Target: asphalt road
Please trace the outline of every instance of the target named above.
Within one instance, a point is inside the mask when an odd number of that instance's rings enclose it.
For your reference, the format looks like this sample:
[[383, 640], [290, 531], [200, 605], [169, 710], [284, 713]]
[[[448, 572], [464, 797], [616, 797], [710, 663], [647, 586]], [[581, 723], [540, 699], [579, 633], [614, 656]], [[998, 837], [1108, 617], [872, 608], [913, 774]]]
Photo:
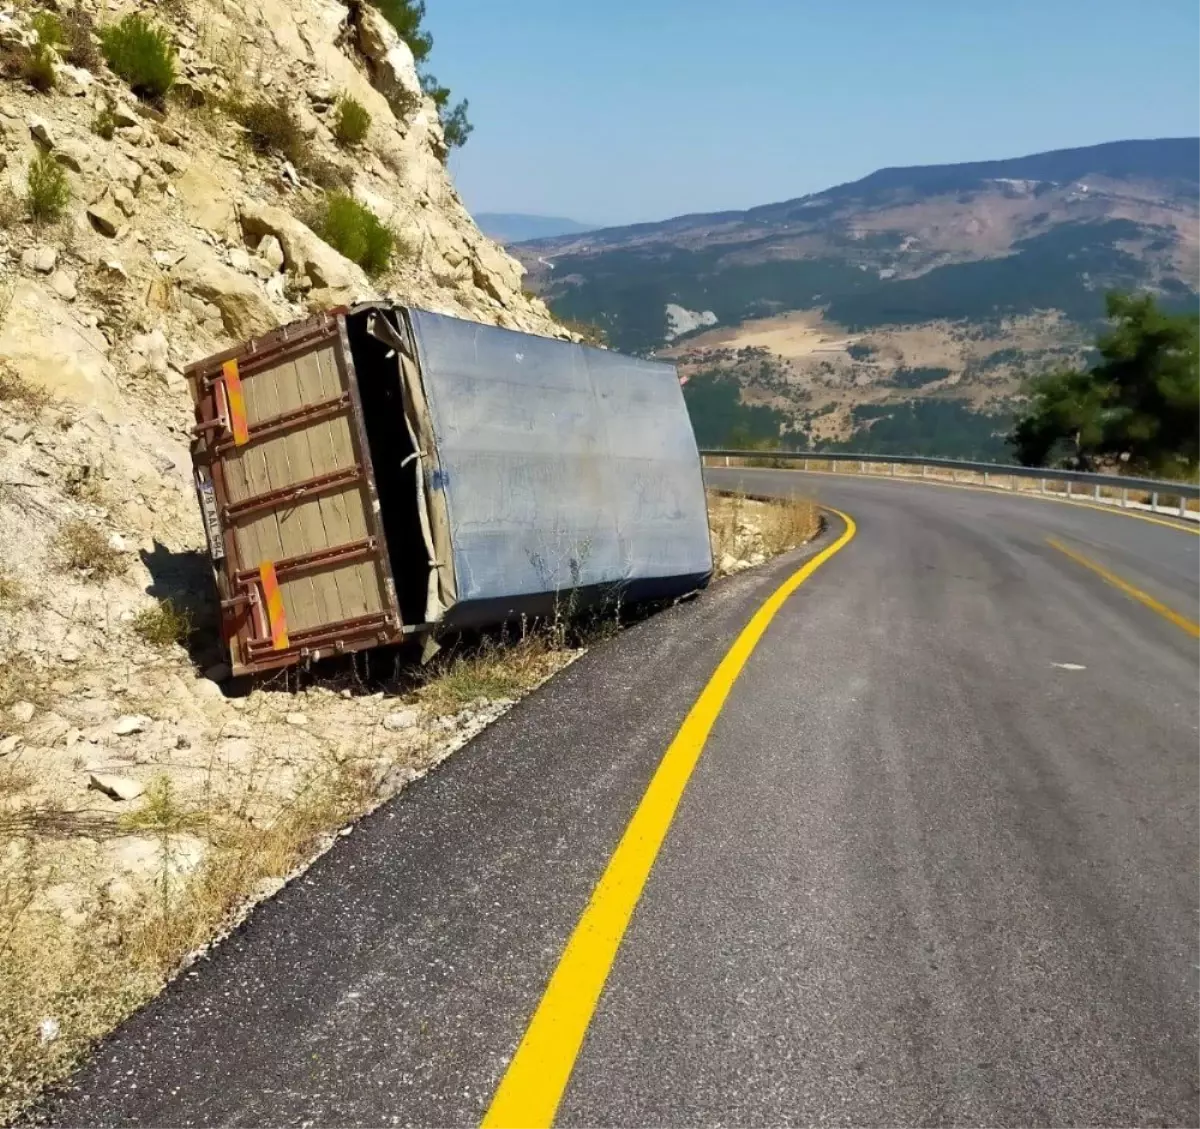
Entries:
[[[1024, 498], [914, 484], [750, 471], [712, 474], [762, 492], [801, 488], [853, 515], [859, 534], [786, 602], [731, 691], [687, 790], [619, 952], [558, 1113], [558, 1125], [842, 1124], [1189, 1125], [1198, 1124], [1198, 669], [1196, 641], [1185, 629], [1046, 543], [1049, 535], [1191, 621], [1197, 619], [1200, 536], [1120, 515]], [[672, 735], [744, 622], [801, 559], [795, 555], [731, 580], [597, 648], [432, 774], [372, 817], [114, 1036], [39, 1116], [62, 1125], [474, 1125], [484, 1112], [590, 893]]]

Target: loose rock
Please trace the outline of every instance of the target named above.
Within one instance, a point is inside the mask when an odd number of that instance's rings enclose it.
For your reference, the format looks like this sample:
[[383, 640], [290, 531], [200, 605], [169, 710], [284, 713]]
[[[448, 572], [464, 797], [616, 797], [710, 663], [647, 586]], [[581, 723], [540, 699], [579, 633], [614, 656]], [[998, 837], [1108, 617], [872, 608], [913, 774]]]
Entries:
[[384, 728], [390, 731], [399, 731], [412, 728], [417, 725], [420, 719], [420, 711], [415, 708], [406, 708], [394, 712], [386, 716], [382, 723]]
[[33, 703], [26, 701], [19, 701], [11, 706], [9, 710], [10, 715], [19, 723], [28, 723], [33, 717], [36, 711], [36, 708]]
[[144, 793], [145, 787], [141, 782], [129, 777], [106, 774], [89, 774], [88, 788], [99, 791], [115, 800], [122, 801], [129, 801], [137, 798]]
[[23, 252], [21, 258], [22, 265], [25, 269], [47, 274], [51, 273], [55, 268], [58, 257], [58, 250], [52, 247], [42, 246], [30, 248]]
[[143, 732], [151, 719], [142, 715], [127, 715], [120, 718], [114, 725], [112, 731], [117, 736], [127, 736]]

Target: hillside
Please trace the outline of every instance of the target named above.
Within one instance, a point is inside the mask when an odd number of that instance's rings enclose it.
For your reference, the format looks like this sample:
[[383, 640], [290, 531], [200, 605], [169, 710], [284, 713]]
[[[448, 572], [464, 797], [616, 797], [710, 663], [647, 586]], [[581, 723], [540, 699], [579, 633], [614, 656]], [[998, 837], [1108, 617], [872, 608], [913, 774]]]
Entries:
[[[778, 412], [767, 429], [797, 443], [850, 441], [868, 447], [899, 420], [928, 419], [906, 431], [913, 443], [948, 454], [1002, 454], [1003, 414], [1028, 370], [1080, 359], [1110, 288], [1147, 288], [1163, 294], [1169, 305], [1194, 305], [1200, 278], [1200, 140], [1189, 138], [1122, 142], [970, 164], [887, 169], [820, 193], [744, 211], [694, 215], [524, 244], [513, 249], [529, 268], [532, 286], [563, 316], [602, 326], [616, 348], [672, 355], [690, 376], [737, 382], [741, 403]], [[946, 403], [937, 409], [906, 406], [928, 398]], [[735, 406], [728, 427], [748, 421]], [[938, 440], [960, 432], [972, 440]]]
[[[412, 52], [377, 8], [357, 0], [180, 0], [142, 5], [153, 24], [137, 32], [139, 58], [156, 57], [173, 87], [139, 99], [99, 50], [134, 4], [83, 3], [0, 5], [0, 916], [0, 1123], [141, 1001], [246, 903], [271, 894], [346, 821], [400, 789], [503, 710], [521, 683], [473, 685], [469, 701], [430, 698], [432, 691], [363, 664], [325, 677], [294, 676], [251, 688], [231, 683], [220, 643], [207, 543], [194, 489], [189, 444], [195, 419], [182, 372], [188, 363], [315, 310], [379, 295], [492, 324], [563, 336], [541, 302], [522, 293], [522, 268], [476, 228], [445, 171], [448, 144], [435, 100], [423, 94]], [[350, 100], [370, 117], [363, 132], [343, 128]], [[540, 656], [527, 669], [534, 682], [555, 663]]]

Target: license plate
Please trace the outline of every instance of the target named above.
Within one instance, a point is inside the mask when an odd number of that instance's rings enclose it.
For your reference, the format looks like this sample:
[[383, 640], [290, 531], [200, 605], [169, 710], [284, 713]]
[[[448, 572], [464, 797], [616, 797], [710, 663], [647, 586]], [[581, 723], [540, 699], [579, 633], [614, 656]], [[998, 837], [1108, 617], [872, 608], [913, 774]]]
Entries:
[[213, 484], [205, 474], [198, 477], [198, 489], [205, 526], [209, 544], [210, 556], [215, 562], [223, 559], [225, 553], [221, 528]]

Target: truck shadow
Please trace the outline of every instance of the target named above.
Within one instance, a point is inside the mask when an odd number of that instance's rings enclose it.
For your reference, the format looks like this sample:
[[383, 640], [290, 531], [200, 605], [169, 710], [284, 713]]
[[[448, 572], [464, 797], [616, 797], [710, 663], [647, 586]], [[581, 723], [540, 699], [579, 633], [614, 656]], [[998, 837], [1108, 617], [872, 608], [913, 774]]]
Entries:
[[210, 669], [225, 661], [220, 635], [218, 603], [209, 558], [205, 552], [198, 550], [174, 551], [155, 539], [153, 550], [141, 550], [140, 557], [152, 579], [146, 590], [147, 594], [159, 600], [170, 600], [175, 609], [188, 617], [193, 629], [183, 645], [198, 674]]

